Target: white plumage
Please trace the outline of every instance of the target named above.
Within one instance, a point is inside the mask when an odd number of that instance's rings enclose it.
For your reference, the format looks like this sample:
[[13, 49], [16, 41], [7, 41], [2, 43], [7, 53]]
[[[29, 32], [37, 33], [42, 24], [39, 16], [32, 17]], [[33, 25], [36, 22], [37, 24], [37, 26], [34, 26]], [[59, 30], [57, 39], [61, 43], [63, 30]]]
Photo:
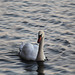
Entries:
[[29, 43], [25, 43], [27, 44], [23, 43], [21, 44], [19, 50], [20, 48], [20, 55], [23, 59], [27, 60], [40, 61], [44, 61], [45, 57], [43, 49], [44, 37], [44, 32], [43, 31], [39, 31], [38, 36], [38, 45], [33, 44]]
[[25, 59], [26, 60], [36, 60], [38, 52], [38, 45], [34, 45], [30, 43], [25, 43], [27, 44], [22, 43], [20, 47], [20, 53], [21, 57]]

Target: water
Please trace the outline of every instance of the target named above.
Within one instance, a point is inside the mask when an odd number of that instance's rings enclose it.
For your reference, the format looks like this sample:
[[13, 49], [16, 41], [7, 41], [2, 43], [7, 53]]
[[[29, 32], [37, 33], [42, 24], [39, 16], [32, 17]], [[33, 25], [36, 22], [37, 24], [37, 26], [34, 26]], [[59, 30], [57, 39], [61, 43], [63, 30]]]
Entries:
[[[73, 0], [0, 0], [0, 75], [75, 75], [75, 1]], [[45, 63], [39, 62], [29, 62], [21, 60], [19, 56], [18, 55], [19, 50], [19, 46], [23, 41], [26, 42], [36, 42], [37, 40], [37, 34], [39, 30], [44, 30], [45, 34], [45, 41], [44, 48], [45, 54], [48, 59], [48, 61], [43, 62]]]

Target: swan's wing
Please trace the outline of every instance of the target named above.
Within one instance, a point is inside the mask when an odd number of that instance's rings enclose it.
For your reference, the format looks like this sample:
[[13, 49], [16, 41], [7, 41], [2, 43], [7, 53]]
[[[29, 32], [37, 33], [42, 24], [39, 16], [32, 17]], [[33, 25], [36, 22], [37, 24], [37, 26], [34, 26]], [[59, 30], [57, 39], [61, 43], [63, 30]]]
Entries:
[[20, 54], [24, 59], [29, 60], [36, 60], [37, 55], [38, 51], [38, 46], [36, 45], [34, 45], [30, 43], [25, 43], [27, 44], [22, 44], [20, 47], [21, 51]]
[[37, 58], [38, 52], [38, 47], [39, 49], [38, 45], [32, 45], [34, 46], [34, 50], [33, 55], [34, 53], [35, 58]]
[[38, 53], [38, 49], [39, 47], [37, 43], [32, 43], [34, 47], [34, 52]]
[[34, 49], [38, 54], [38, 45], [34, 45]]

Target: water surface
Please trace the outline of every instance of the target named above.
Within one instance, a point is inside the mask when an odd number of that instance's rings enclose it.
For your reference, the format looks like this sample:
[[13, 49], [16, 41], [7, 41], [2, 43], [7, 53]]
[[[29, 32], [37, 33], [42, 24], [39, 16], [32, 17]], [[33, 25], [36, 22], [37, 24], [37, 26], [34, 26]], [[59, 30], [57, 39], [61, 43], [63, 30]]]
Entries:
[[[0, 75], [74, 75], [75, 73], [75, 1], [73, 0], [0, 0]], [[45, 63], [39, 62], [29, 62], [21, 60], [19, 56], [18, 55], [19, 50], [19, 46], [21, 43], [22, 42], [37, 42], [37, 34], [39, 30], [44, 30], [45, 34], [45, 39], [44, 48], [45, 54], [48, 59], [48, 61], [43, 62]]]

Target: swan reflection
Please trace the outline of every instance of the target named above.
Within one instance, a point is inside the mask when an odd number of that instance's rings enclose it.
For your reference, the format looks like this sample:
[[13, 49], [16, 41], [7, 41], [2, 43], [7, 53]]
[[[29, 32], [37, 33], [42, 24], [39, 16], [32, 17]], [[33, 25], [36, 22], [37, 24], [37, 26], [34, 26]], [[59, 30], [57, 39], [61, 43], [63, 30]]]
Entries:
[[37, 75], [45, 75], [44, 72], [44, 62], [42, 61], [38, 62], [40, 61], [36, 62], [32, 61], [28, 62], [30, 61], [24, 61], [22, 58], [21, 60], [24, 64], [25, 62], [24, 66], [24, 70], [31, 72], [32, 71], [36, 71], [37, 73]]
[[37, 70], [38, 74], [39, 75], [45, 75], [44, 72], [44, 62], [37, 62], [38, 66]]

